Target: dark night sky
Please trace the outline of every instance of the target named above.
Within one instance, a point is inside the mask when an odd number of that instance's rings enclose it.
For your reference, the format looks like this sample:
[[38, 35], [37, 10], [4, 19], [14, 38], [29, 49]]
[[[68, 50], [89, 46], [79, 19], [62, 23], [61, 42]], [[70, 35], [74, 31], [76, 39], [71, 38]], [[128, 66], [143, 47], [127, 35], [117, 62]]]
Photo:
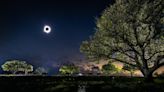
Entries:
[[[90, 35], [91, 35], [95, 32], [94, 27], [95, 29], [95, 17], [100, 16], [101, 12], [113, 1], [109, 0], [51, 0], [53, 1], [47, 0], [32, 0], [34, 1], [26, 0], [1, 0], [0, 3], [0, 64], [2, 64], [8, 59], [18, 59], [25, 60], [32, 64], [36, 67], [41, 66], [48, 68], [53, 69], [52, 65], [67, 61], [71, 58], [83, 58], [79, 51], [79, 48], [82, 41], [88, 39]], [[48, 34], [48, 35], [43, 32], [43, 28], [45, 24], [52, 26], [52, 33]]]

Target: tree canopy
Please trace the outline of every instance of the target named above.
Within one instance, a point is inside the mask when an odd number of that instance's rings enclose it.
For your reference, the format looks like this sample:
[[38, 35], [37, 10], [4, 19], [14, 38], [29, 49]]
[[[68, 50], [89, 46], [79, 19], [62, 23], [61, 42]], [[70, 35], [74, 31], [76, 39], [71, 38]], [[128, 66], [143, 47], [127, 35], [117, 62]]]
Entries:
[[48, 71], [46, 69], [42, 67], [39, 67], [35, 69], [34, 73], [39, 75], [43, 75], [48, 74]]
[[129, 71], [131, 75], [131, 77], [132, 77], [135, 70], [137, 70], [137, 68], [129, 65], [128, 64], [124, 64], [122, 69], [125, 70]]
[[71, 75], [79, 72], [79, 68], [77, 66], [73, 65], [65, 65], [61, 66], [59, 70], [60, 74], [65, 75]]
[[115, 67], [116, 66], [111, 63], [109, 63], [104, 65], [103, 65], [101, 70], [103, 70], [101, 71], [105, 74], [112, 74], [118, 71], [119, 70]]
[[11, 72], [15, 74], [15, 73], [20, 72], [24, 72], [26, 75], [28, 72], [32, 72], [33, 70], [33, 66], [29, 64], [28, 65], [25, 61], [15, 60], [9, 60], [11, 61], [6, 61], [2, 66], [3, 71]]
[[83, 42], [80, 48], [81, 52], [85, 54], [88, 58], [97, 59], [105, 58], [108, 59], [113, 59], [120, 62], [136, 67], [142, 72], [144, 76], [148, 78], [152, 77], [152, 73], [158, 68], [164, 65], [164, 0], [116, 0], [116, 2], [112, 5], [106, 8], [103, 12], [100, 18], [97, 19], [96, 26], [96, 30], [95, 35], [90, 38], [90, 40], [84, 41]]

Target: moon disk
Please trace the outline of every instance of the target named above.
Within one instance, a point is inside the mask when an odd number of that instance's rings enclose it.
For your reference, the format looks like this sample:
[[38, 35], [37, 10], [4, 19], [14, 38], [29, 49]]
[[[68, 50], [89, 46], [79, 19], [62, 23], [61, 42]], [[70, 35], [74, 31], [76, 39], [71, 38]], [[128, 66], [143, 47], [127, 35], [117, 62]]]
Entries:
[[51, 27], [47, 25], [46, 26], [45, 24], [44, 29], [43, 31], [48, 34], [51, 32]]

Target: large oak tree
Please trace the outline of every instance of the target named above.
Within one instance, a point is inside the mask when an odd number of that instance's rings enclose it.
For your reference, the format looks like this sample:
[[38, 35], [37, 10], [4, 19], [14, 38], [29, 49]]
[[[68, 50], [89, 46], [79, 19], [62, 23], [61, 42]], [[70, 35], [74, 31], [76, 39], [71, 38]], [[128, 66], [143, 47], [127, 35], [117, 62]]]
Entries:
[[164, 0], [116, 0], [116, 2], [112, 5], [111, 6], [106, 8], [102, 14], [100, 18], [97, 19], [96, 25], [97, 25], [96, 29], [96, 33], [89, 39], [91, 40], [83, 41], [83, 42], [80, 48], [81, 52], [83, 53], [90, 58], [99, 59], [103, 58], [116, 60], [121, 62], [138, 68], [143, 74], [146, 78], [150, 78], [155, 70], [164, 65]]

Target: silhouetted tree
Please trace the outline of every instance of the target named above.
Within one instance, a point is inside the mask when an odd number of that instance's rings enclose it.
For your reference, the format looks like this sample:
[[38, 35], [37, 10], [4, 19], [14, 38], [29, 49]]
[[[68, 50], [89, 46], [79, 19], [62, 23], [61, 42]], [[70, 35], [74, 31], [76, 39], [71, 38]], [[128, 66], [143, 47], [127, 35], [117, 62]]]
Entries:
[[48, 74], [48, 71], [46, 69], [42, 67], [37, 67], [39, 68], [35, 69], [34, 73], [40, 75], [44, 75]]

